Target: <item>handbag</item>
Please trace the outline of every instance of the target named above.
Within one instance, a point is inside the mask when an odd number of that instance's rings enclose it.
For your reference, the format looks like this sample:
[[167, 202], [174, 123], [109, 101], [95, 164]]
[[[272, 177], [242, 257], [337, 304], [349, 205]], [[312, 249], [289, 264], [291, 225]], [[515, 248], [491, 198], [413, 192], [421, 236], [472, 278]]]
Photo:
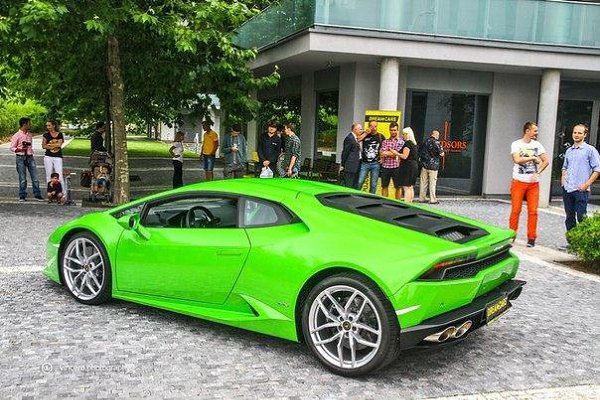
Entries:
[[81, 172], [80, 177], [80, 185], [83, 187], [91, 187], [92, 177], [92, 172], [90, 171], [85, 170]]

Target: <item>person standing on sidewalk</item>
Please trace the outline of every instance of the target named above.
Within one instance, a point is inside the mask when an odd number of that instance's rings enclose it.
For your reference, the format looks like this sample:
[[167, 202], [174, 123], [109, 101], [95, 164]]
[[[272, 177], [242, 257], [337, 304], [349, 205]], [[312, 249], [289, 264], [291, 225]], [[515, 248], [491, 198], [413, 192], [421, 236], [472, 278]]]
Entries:
[[183, 186], [183, 157], [184, 147], [183, 149], [184, 132], [178, 131], [175, 135], [173, 145], [170, 147], [169, 152], [171, 156], [174, 169], [172, 183], [174, 188], [178, 188]]
[[392, 122], [389, 126], [390, 137], [382, 142], [380, 155], [381, 159], [381, 170], [380, 172], [382, 188], [382, 197], [388, 197], [389, 193], [388, 188], [392, 179], [395, 190], [395, 199], [400, 200], [402, 197], [402, 188], [400, 184], [399, 174], [400, 156], [400, 152], [404, 144], [404, 140], [398, 138], [399, 126], [397, 122]]
[[223, 141], [223, 151], [225, 159], [224, 174], [224, 178], [228, 179], [233, 178], [243, 178], [244, 174], [245, 165], [247, 161], [246, 150], [246, 141], [244, 136], [240, 134], [241, 130], [240, 125], [236, 124], [232, 126], [231, 131], [228, 135], [226, 135]]
[[572, 130], [573, 145], [566, 150], [562, 169], [561, 182], [563, 189], [563, 199], [566, 216], [565, 223], [567, 231], [573, 228], [585, 218], [587, 213], [587, 205], [591, 186], [600, 175], [600, 156], [596, 148], [586, 143], [585, 140], [589, 131], [587, 126], [583, 124], [576, 124]]
[[344, 182], [344, 186], [351, 188], [357, 188], [357, 176], [361, 162], [361, 150], [360, 141], [362, 137], [362, 124], [355, 122], [352, 126], [351, 132], [345, 137], [343, 144], [343, 148], [341, 156], [341, 165], [343, 173]]
[[219, 146], [219, 140], [218, 136], [216, 132], [212, 130], [210, 121], [204, 121], [203, 124], [204, 135], [203, 136], [201, 152], [203, 160], [203, 165], [205, 173], [205, 177], [206, 181], [210, 181], [214, 179], [214, 167], [216, 155], [217, 150]]
[[384, 135], [378, 132], [377, 129], [378, 124], [376, 120], [369, 122], [369, 131], [365, 134], [359, 137], [359, 142], [362, 139], [361, 161], [357, 188], [361, 191], [368, 174], [370, 177], [370, 183], [369, 192], [375, 194], [377, 189], [377, 185], [380, 173], [380, 165], [379, 161], [381, 144], [385, 139]]
[[107, 152], [104, 142], [104, 134], [106, 130], [106, 126], [105, 122], [97, 122], [95, 126], [95, 130], [90, 139], [91, 153], [92, 155], [96, 151]]
[[19, 201], [25, 201], [27, 196], [27, 171], [28, 169], [32, 182], [32, 187], [34, 196], [37, 200], [44, 201], [40, 190], [36, 164], [33, 155], [32, 136], [29, 131], [30, 127], [30, 118], [22, 117], [19, 122], [19, 130], [11, 137], [11, 150], [16, 154], [16, 167], [19, 178]]
[[427, 189], [429, 188], [429, 201], [431, 204], [435, 204], [439, 203], [436, 196], [436, 190], [437, 178], [441, 159], [444, 155], [443, 149], [439, 141], [440, 132], [437, 130], [432, 130], [430, 137], [421, 145], [419, 153], [420, 159], [422, 166], [420, 174], [420, 180], [419, 201], [423, 203], [426, 202]]
[[283, 125], [284, 133], [287, 139], [284, 143], [284, 150], [279, 159], [277, 165], [277, 171], [281, 177], [297, 178], [299, 171], [299, 162], [301, 155], [301, 142], [299, 138], [295, 133], [295, 124], [291, 123], [287, 123]]
[[511, 187], [511, 212], [509, 220], [509, 228], [516, 232], [518, 231], [518, 226], [523, 200], [526, 199], [527, 203], [528, 216], [527, 221], [527, 247], [534, 247], [537, 236], [537, 229], [539, 194], [539, 178], [541, 173], [545, 170], [548, 165], [548, 158], [545, 148], [537, 141], [538, 127], [535, 122], [525, 122], [523, 129], [523, 137], [511, 143], [511, 153], [513, 161], [513, 171]]
[[258, 142], [257, 151], [259, 159], [259, 173], [262, 168], [269, 168], [276, 175], [276, 169], [277, 161], [282, 151], [282, 139], [277, 133], [277, 124], [274, 122], [268, 122], [267, 132], [262, 134], [259, 138]]
[[46, 123], [46, 127], [47, 131], [43, 134], [42, 147], [45, 151], [44, 160], [44, 164], [46, 176], [46, 183], [50, 182], [52, 173], [54, 172], [58, 174], [61, 187], [65, 188], [63, 176], [63, 161], [62, 146], [64, 142], [64, 138], [62, 133], [58, 131], [58, 127], [56, 121], [52, 120], [48, 120]]

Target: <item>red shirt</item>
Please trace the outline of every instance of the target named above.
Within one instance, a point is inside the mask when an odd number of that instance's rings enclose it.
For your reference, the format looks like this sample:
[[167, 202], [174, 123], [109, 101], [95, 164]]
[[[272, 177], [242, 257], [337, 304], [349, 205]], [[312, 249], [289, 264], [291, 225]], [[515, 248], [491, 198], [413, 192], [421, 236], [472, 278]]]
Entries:
[[11, 139], [11, 145], [10, 147], [13, 152], [18, 155], [25, 155], [25, 151], [22, 146], [22, 142], [29, 142], [30, 144], [26, 150], [26, 155], [33, 155], [32, 141], [32, 137], [31, 133], [20, 130], [14, 134]]

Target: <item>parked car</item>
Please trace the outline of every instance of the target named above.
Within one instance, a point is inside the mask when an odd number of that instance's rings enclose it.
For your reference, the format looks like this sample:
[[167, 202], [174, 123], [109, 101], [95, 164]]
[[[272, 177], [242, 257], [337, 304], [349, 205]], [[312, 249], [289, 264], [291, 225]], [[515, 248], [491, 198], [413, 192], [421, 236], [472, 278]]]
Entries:
[[385, 366], [407, 348], [436, 346], [461, 340], [505, 313], [519, 295], [525, 282], [514, 279], [520, 262], [509, 250], [515, 233], [419, 205], [413, 205], [329, 184], [292, 179], [236, 179], [195, 184], [147, 197], [104, 212], [86, 214], [59, 227], [48, 239], [46, 276], [65, 286], [71, 295], [82, 304], [97, 305], [116, 298], [165, 309], [295, 341], [305, 342], [317, 359], [333, 372], [347, 376], [359, 376]]

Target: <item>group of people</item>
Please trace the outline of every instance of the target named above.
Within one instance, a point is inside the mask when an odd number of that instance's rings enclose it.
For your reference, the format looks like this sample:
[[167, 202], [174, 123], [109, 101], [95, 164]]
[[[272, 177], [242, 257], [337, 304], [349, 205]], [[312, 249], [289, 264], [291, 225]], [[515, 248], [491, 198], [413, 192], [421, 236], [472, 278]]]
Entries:
[[[265, 172], [268, 172], [267, 176], [298, 177], [301, 152], [301, 142], [295, 132], [296, 128], [292, 122], [282, 125], [280, 130], [277, 123], [269, 122], [266, 132], [259, 137], [257, 147], [260, 168], [258, 172], [262, 177]], [[225, 163], [223, 173], [225, 179], [240, 178], [244, 176], [246, 170], [247, 156], [247, 144], [246, 139], [241, 133], [241, 128], [240, 124], [234, 124], [220, 142], [217, 133], [212, 130], [212, 124], [206, 120], [203, 124], [203, 136], [201, 154], [206, 181], [214, 180], [214, 168], [217, 150], [221, 148]], [[183, 186], [183, 148], [184, 132], [178, 131], [175, 135], [173, 144], [169, 150], [172, 157], [174, 170], [173, 177], [173, 188]]]
[[393, 121], [389, 127], [389, 139], [378, 131], [378, 121], [369, 121], [368, 130], [364, 131], [361, 123], [357, 122], [353, 123], [351, 131], [344, 140], [341, 158], [341, 167], [345, 186], [358, 189], [362, 188], [368, 176], [370, 177], [369, 193], [376, 193], [378, 180], [381, 177], [382, 196], [389, 196], [389, 184], [393, 182], [396, 199], [403, 199], [407, 202], [414, 202], [414, 186], [419, 175], [419, 162], [421, 166], [419, 201], [426, 202], [427, 187], [430, 193], [429, 203], [438, 203], [435, 193], [440, 159], [445, 155], [439, 141], [439, 134], [437, 130], [432, 131], [431, 136], [418, 148], [413, 130], [409, 127], [404, 128], [399, 137], [399, 124]]
[[[524, 124], [522, 138], [512, 142], [510, 151], [514, 162], [511, 187], [511, 212], [509, 220], [509, 228], [517, 232], [523, 200], [527, 201], [527, 247], [534, 247], [537, 237], [538, 208], [539, 200], [539, 182], [540, 176], [547, 168], [549, 164], [548, 156], [543, 145], [537, 141], [538, 133], [537, 123], [529, 121]], [[597, 149], [584, 141], [590, 131], [587, 125], [581, 123], [573, 126], [572, 135], [573, 143], [565, 152], [561, 175], [561, 183], [563, 194], [563, 203], [566, 216], [565, 225], [567, 231], [571, 230], [586, 217], [591, 185], [600, 177], [600, 156]]]
[[31, 179], [33, 195], [35, 199], [42, 201], [46, 200], [50, 203], [55, 202], [63, 205], [67, 199], [64, 192], [65, 185], [63, 175], [63, 161], [62, 146], [64, 142], [63, 134], [59, 132], [57, 123], [53, 120], [48, 120], [45, 125], [46, 130], [42, 136], [42, 147], [45, 151], [44, 160], [46, 183], [46, 197], [43, 197], [41, 192], [36, 163], [34, 158], [33, 139], [30, 131], [31, 127], [31, 118], [22, 117], [19, 122], [19, 130], [12, 136], [10, 148], [16, 154], [16, 166], [18, 174], [19, 184], [19, 201], [25, 201], [27, 197], [27, 170]]

